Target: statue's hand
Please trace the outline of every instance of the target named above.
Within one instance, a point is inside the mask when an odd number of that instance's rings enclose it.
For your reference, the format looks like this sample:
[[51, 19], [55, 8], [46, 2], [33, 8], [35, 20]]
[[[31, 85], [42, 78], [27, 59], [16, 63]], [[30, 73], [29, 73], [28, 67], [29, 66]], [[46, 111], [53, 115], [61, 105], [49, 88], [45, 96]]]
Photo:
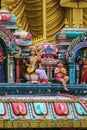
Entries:
[[26, 64], [26, 67], [27, 65], [30, 69], [32, 66], [31, 64]]

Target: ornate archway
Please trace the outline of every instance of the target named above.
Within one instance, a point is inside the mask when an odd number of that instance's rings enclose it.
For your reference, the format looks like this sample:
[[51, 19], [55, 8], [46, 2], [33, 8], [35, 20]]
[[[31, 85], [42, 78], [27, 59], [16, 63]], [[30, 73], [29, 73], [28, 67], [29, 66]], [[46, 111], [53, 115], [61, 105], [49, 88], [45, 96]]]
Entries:
[[76, 52], [83, 48], [87, 48], [87, 42], [85, 40], [84, 42], [80, 42], [80, 43], [73, 47], [72, 52], [74, 54], [78, 53]]
[[10, 58], [9, 51], [12, 51], [13, 47], [12, 48], [12, 43], [14, 47], [14, 44], [15, 40], [13, 36], [13, 35], [10, 30], [6, 28], [6, 27], [2, 25], [1, 27], [0, 25], [0, 47], [1, 51], [0, 52], [3, 54], [0, 55], [1, 59], [2, 59], [1, 55], [2, 57], [3, 55], [4, 59], [3, 61], [0, 61], [0, 76], [1, 74], [0, 82], [8, 82], [9, 76], [10, 75], [9, 72], [10, 74], [9, 69], [9, 62]]
[[[86, 42], [87, 36], [86, 35], [87, 33], [83, 33], [82, 35], [77, 37], [77, 38], [72, 40], [72, 42], [68, 48], [67, 47], [67, 51], [69, 54], [69, 62], [68, 60], [69, 65], [69, 69], [70, 83], [75, 83], [75, 82], [79, 83], [79, 80], [80, 75], [79, 70], [80, 72], [79, 68], [80, 70], [79, 65], [80, 64], [76, 63], [76, 55], [79, 51], [80, 50], [84, 49], [82, 48], [87, 48], [87, 40]], [[77, 79], [78, 81], [78, 82], [76, 81]], [[77, 74], [77, 78], [76, 76]]]
[[76, 52], [85, 47], [87, 47], [87, 43], [86, 38], [87, 40], [86, 36], [87, 38], [87, 32], [83, 33], [81, 34], [83, 35], [76, 37], [78, 38], [73, 39], [72, 42], [67, 49], [67, 51], [74, 54], [75, 56]]

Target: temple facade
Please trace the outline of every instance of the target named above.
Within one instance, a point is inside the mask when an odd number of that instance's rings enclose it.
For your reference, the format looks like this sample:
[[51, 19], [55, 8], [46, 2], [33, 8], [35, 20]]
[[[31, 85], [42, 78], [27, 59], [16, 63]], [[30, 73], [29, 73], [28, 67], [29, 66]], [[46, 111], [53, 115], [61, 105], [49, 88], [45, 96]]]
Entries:
[[69, 130], [67, 129], [77, 130], [87, 128], [87, 27], [86, 29], [87, 24], [86, 19], [87, 19], [86, 12], [86, 0], [81, 1], [63, 0], [58, 1], [50, 0], [1, 0], [1, 8], [4, 10], [0, 10], [0, 128], [25, 128], [29, 129], [38, 128], [57, 128], [61, 130]]

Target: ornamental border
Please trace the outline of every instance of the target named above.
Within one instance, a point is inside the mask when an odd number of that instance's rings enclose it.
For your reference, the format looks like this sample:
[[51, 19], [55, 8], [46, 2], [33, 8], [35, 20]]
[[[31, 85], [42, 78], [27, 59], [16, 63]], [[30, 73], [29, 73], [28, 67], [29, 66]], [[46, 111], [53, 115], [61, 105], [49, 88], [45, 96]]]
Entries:
[[[68, 103], [72, 102], [71, 103], [79, 102], [79, 100], [77, 99], [0, 99], [0, 102], [4, 103], [9, 102], [25, 102], [23, 103], [31, 102], [29, 103], [38, 102], [47, 102], [45, 103], [52, 102], [50, 103], [57, 102], [61, 102], [62, 103], [63, 102]], [[86, 99], [85, 101], [87, 101]]]
[[21, 120], [17, 121], [8, 121], [4, 120], [6, 121], [0, 121], [0, 128], [62, 128], [66, 127], [67, 128], [72, 128], [70, 127], [75, 128], [87, 128], [87, 120], [74, 121], [68, 120], [67, 121], [65, 120], [53, 121], [52, 119], [51, 121], [47, 120], [43, 121], [45, 120], [31, 121], [32, 120], [28, 121], [19, 121]]

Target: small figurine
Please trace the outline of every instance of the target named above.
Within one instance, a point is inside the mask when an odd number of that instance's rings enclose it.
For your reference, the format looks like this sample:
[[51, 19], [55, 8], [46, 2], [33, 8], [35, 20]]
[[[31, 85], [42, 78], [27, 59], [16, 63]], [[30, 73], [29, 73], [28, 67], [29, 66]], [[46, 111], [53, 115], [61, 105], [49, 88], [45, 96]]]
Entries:
[[65, 91], [69, 91], [67, 87], [66, 86], [67, 81], [68, 83], [69, 78], [70, 77], [66, 76], [66, 69], [65, 69], [62, 61], [60, 61], [57, 63], [57, 67], [56, 67], [54, 72], [55, 74], [55, 79], [57, 82], [61, 82], [63, 85]]

